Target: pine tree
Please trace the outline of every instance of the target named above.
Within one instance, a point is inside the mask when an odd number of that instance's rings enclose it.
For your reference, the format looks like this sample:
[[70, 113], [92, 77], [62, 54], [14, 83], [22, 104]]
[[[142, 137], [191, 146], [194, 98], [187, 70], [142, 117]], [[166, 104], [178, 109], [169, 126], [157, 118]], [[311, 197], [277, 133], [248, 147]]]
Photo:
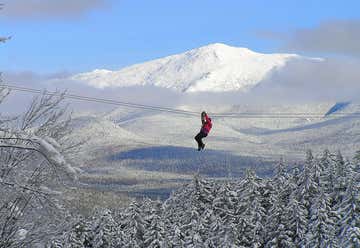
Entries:
[[285, 212], [285, 208], [288, 202], [290, 193], [292, 189], [290, 186], [291, 184], [289, 175], [286, 171], [286, 169], [282, 158], [281, 161], [277, 164], [276, 168], [276, 172], [273, 179], [271, 180], [271, 184], [269, 188], [271, 193], [267, 196], [270, 200], [270, 208], [269, 206], [266, 222], [266, 247], [270, 247], [281, 246], [287, 240], [292, 240], [287, 235], [284, 228], [285, 223], [284, 222], [283, 216]]
[[237, 243], [238, 243], [240, 247], [247, 247], [251, 246], [252, 238], [252, 233], [253, 226], [249, 219], [247, 217], [243, 216], [241, 218], [240, 216], [237, 222], [237, 228], [238, 236]]
[[184, 214], [185, 213], [181, 212], [174, 211], [174, 208], [170, 208], [168, 205], [167, 208], [164, 208], [162, 216], [165, 227], [165, 228], [167, 235], [166, 235], [169, 241], [170, 247], [183, 247], [185, 242], [185, 234], [181, 229], [183, 216]]
[[262, 247], [264, 243], [264, 233], [265, 229], [264, 225], [266, 216], [266, 211], [262, 206], [259, 198], [255, 197], [252, 202], [252, 207], [249, 212], [247, 216], [253, 225], [252, 235], [250, 237], [252, 241], [252, 246], [255, 247]]
[[231, 185], [227, 182], [221, 186], [217, 192], [215, 197], [212, 203], [212, 207], [214, 210], [214, 214], [220, 217], [221, 221], [225, 226], [229, 223], [234, 222], [235, 218], [235, 213], [236, 207], [239, 203], [239, 199], [236, 191], [233, 190]]
[[356, 151], [356, 152], [354, 156], [354, 159], [355, 163], [359, 163], [360, 161], [360, 150]]
[[173, 231], [175, 232], [168, 234], [169, 239], [170, 247], [184, 247], [185, 245], [185, 237], [181, 230], [180, 229], [175, 223], [174, 225], [171, 229], [171, 230], [175, 230]]
[[284, 215], [284, 217], [287, 221], [286, 222], [286, 227], [289, 232], [288, 235], [290, 236], [295, 247], [299, 247], [304, 239], [305, 235], [307, 231], [307, 226], [308, 222], [307, 218], [308, 214], [307, 210], [303, 204], [297, 200], [297, 197], [294, 191], [290, 196]]
[[126, 234], [124, 238], [129, 246], [129, 247], [133, 246], [134, 247], [139, 247], [143, 246], [143, 236], [145, 231], [145, 227], [144, 227], [146, 223], [143, 218], [139, 204], [135, 201], [134, 201], [132, 202], [131, 202], [125, 213], [125, 217], [122, 223], [121, 222], [122, 231]]
[[316, 248], [338, 247], [337, 245], [335, 225], [336, 220], [332, 219], [333, 214], [330, 206], [330, 200], [328, 196], [324, 191], [320, 191], [316, 198], [315, 202], [311, 207], [310, 217], [311, 217], [308, 231], [306, 237], [306, 244], [307, 246]]
[[307, 158], [302, 171], [299, 176], [297, 183], [297, 193], [298, 201], [304, 205], [308, 211], [309, 213], [311, 206], [312, 202], [316, 195], [318, 191], [317, 185], [314, 180], [313, 169], [314, 158], [311, 152], [312, 151], [307, 151]]
[[359, 185], [359, 181], [356, 182], [355, 177], [353, 177], [349, 182], [347, 190], [343, 200], [340, 205], [340, 208], [338, 209], [338, 213], [341, 217], [340, 222], [340, 231], [341, 243], [348, 247], [360, 247], [360, 198]]
[[277, 162], [276, 169], [276, 171], [272, 181], [272, 184], [275, 190], [282, 190], [287, 182], [289, 178], [289, 176], [287, 172], [286, 171], [286, 167], [283, 159], [282, 157], [278, 164]]
[[144, 236], [144, 243], [145, 247], [152, 247], [150, 248], [157, 247], [161, 248], [164, 247], [168, 247], [169, 245], [167, 241], [165, 228], [161, 216], [157, 215], [154, 215], [149, 226], [146, 230]]
[[73, 229], [63, 235], [63, 243], [64, 247], [72, 247], [76, 248], [87, 247], [91, 247], [91, 244], [93, 240], [92, 232], [91, 227], [91, 222], [82, 219], [73, 226]]
[[112, 216], [112, 214], [110, 210], [104, 209], [105, 210], [100, 210], [96, 212], [92, 222], [93, 227], [92, 230], [94, 236], [93, 239], [93, 245], [91, 246], [98, 248], [113, 247], [121, 244], [122, 242], [122, 237], [121, 237], [119, 232], [117, 232], [116, 224]]
[[206, 208], [207, 206], [205, 205], [213, 203], [212, 202], [214, 197], [213, 189], [213, 185], [207, 181], [199, 177], [199, 175], [196, 175], [194, 179], [194, 186], [195, 190], [194, 195], [195, 196], [197, 200], [196, 203], [200, 204], [198, 206], [202, 208]]
[[147, 205], [150, 210], [151, 211], [145, 211], [144, 213], [146, 218], [147, 226], [146, 224], [146, 229], [144, 235], [144, 245], [147, 247], [168, 247], [169, 245], [166, 236], [165, 224], [163, 221], [161, 207], [161, 203], [160, 201], [156, 201], [154, 202], [148, 201]]
[[323, 176], [325, 172], [325, 168], [322, 162], [322, 159], [320, 159], [320, 161], [316, 159], [314, 159], [312, 165], [312, 172], [314, 183], [315, 183], [317, 188], [322, 186], [321, 185], [323, 184], [322, 179], [323, 181]]
[[341, 202], [346, 190], [346, 165], [347, 165], [340, 151], [338, 151], [336, 155], [335, 163], [336, 169], [336, 175], [335, 194], [335, 203], [338, 204]]
[[322, 157], [320, 161], [321, 165], [324, 169], [323, 173], [321, 176], [321, 186], [326, 193], [330, 194], [331, 197], [334, 198], [335, 187], [336, 183], [336, 166], [335, 159], [331, 158], [334, 156], [330, 154], [329, 150], [325, 150]]
[[240, 182], [237, 190], [238, 192], [239, 198], [241, 199], [240, 204], [240, 208], [241, 206], [243, 210], [246, 210], [249, 205], [251, 204], [254, 199], [254, 198], [261, 197], [262, 193], [262, 189], [264, 186], [261, 179], [256, 176], [254, 171], [247, 169], [246, 171], [245, 178]]
[[192, 201], [192, 203], [184, 213], [180, 221], [181, 224], [180, 229], [183, 234], [184, 234], [184, 238], [185, 246], [194, 247], [195, 247], [205, 241], [203, 241], [201, 235], [202, 232], [203, 234], [204, 228], [201, 222], [201, 214], [203, 210], [202, 207], [200, 210], [199, 205], [203, 204], [198, 202], [198, 198], [194, 198], [196, 199]]
[[240, 245], [245, 246], [260, 247], [264, 242], [264, 234], [265, 228], [264, 226], [266, 217], [266, 211], [262, 204], [262, 191], [264, 186], [261, 181], [261, 179], [257, 178], [254, 172], [247, 169], [245, 178], [240, 182], [239, 192], [241, 201], [239, 205], [240, 209], [244, 210], [243, 214], [244, 222], [247, 225], [242, 235], [245, 237], [241, 241], [249, 240], [250, 243], [241, 242]]
[[147, 199], [141, 202], [135, 201], [116, 215], [106, 210], [97, 211], [91, 218], [80, 220], [60, 238], [53, 241], [50, 247], [187, 247], [327, 247], [360, 247], [360, 202], [358, 165], [355, 159], [353, 164], [343, 159], [340, 153], [333, 155], [326, 150], [320, 160], [315, 159], [309, 151], [302, 170], [295, 168], [291, 174], [287, 173], [284, 166], [280, 162], [273, 179], [262, 179], [257, 177], [253, 171], [247, 170], [244, 178], [240, 181], [214, 181], [201, 179], [197, 176], [194, 181], [175, 192], [164, 203]]
[[288, 200], [284, 200], [284, 195], [285, 189], [279, 192], [278, 189], [273, 194], [271, 197], [271, 201], [273, 204], [269, 211], [266, 223], [266, 231], [267, 243], [265, 247], [280, 247], [284, 245], [287, 247], [292, 243], [291, 235], [285, 228], [287, 225], [286, 221], [289, 221], [284, 218], [285, 212], [285, 208]]

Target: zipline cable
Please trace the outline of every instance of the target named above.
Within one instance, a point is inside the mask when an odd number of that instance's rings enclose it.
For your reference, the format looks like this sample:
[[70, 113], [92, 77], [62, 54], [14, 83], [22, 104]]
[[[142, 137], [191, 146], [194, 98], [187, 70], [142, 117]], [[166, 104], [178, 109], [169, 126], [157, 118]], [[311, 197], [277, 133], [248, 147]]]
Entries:
[[[98, 103], [120, 106], [131, 108], [141, 109], [154, 111], [165, 112], [190, 116], [197, 116], [200, 114], [198, 112], [165, 107], [146, 105], [103, 98], [99, 98], [73, 94], [54, 92], [32, 88], [13, 85], [5, 84], [0, 84], [0, 88], [6, 88], [12, 90], [36, 94], [53, 95], [62, 95], [66, 98], [76, 100]], [[270, 118], [274, 119], [289, 118], [322, 118], [326, 116], [321, 113], [267, 113], [251, 112], [235, 113], [209, 113], [210, 116], [214, 118]], [[360, 113], [332, 113], [331, 116], [360, 116]]]
[[[132, 108], [144, 109], [149, 110], [165, 112], [169, 112], [179, 114], [194, 115], [198, 116], [198, 113], [189, 111], [169, 108], [153, 106], [133, 103], [114, 100], [102, 98], [98, 98], [79, 95], [64, 93], [64, 97], [70, 99], [85, 101], [99, 103], [121, 106]], [[61, 95], [62, 93], [36, 89], [32, 88], [22, 87], [13, 85], [9, 85], [1, 84], [0, 88], [7, 88], [12, 90], [31, 93], [38, 94], [51, 95], [49, 96], [56, 95]]]

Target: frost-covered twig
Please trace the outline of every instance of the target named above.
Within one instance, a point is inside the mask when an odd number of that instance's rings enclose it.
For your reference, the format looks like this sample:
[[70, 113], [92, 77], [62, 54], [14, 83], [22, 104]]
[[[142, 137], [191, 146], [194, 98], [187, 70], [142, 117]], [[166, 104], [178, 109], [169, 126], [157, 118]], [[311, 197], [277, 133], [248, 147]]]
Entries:
[[0, 72], [0, 105], [6, 97], [10, 94], [10, 89], [7, 88], [2, 86], [1, 83], [2, 83], [2, 79], [1, 78], [2, 74]]
[[45, 90], [44, 93], [41, 97], [35, 97], [31, 104], [29, 108], [24, 115], [20, 128], [22, 131], [34, 125], [41, 119], [43, 120], [40, 126], [45, 126], [57, 120], [66, 112], [63, 108], [57, 111], [60, 103], [62, 102], [64, 98], [65, 92], [49, 95], [45, 94], [46, 92]]
[[[76, 172], [74, 168], [68, 164], [64, 158], [59, 151], [60, 150], [60, 146], [56, 141], [49, 137], [43, 138], [36, 137], [28, 138], [4, 137], [6, 138], [0, 138], [1, 143], [0, 144], [0, 148], [11, 148], [32, 151], [34, 151], [40, 154], [43, 158], [47, 160], [48, 163], [58, 169], [62, 169], [66, 174], [72, 178], [76, 178]], [[10, 141], [16, 140], [14, 141], [21, 141], [29, 143], [25, 145], [14, 144], [10, 144], [3, 141]], [[35, 143], [37, 146], [36, 148]]]
[[[24, 185], [22, 185], [15, 183], [3, 181], [0, 177], [0, 184], [7, 186], [14, 187], [16, 187], [36, 193], [40, 195], [47, 196], [51, 195], [50, 191], [42, 190], [41, 190]], [[45, 187], [44, 189], [46, 189]]]

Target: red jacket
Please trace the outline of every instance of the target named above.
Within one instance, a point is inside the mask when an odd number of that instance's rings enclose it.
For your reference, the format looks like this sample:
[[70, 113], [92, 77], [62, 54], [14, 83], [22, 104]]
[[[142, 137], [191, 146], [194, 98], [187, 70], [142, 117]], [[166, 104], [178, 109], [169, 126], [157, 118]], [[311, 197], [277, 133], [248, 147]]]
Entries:
[[210, 119], [207, 114], [206, 116], [205, 114], [205, 121], [202, 126], [201, 131], [202, 131], [207, 134], [209, 133], [212, 127], [211, 117]]

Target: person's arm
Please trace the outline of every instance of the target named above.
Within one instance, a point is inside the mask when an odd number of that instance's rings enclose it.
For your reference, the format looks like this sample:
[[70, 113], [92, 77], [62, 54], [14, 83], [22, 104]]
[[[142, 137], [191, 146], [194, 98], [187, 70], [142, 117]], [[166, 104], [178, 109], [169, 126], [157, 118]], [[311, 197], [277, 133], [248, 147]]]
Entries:
[[207, 114], [205, 116], [205, 122], [208, 122], [206, 123], [210, 122], [211, 122], [211, 121]]

